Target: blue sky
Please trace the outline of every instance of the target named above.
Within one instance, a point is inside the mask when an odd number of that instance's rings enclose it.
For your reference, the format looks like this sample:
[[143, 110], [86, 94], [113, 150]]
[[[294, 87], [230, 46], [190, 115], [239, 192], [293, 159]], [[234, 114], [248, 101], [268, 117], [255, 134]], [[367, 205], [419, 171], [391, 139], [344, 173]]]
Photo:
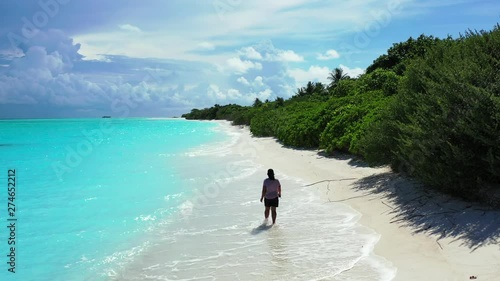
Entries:
[[326, 82], [329, 70], [339, 66], [352, 76], [360, 75], [371, 62], [386, 51], [392, 44], [423, 34], [444, 37], [448, 35], [457, 36], [468, 29], [489, 30], [500, 20], [500, 2], [496, 0], [485, 1], [479, 0], [436, 1], [424, 0], [362, 0], [340, 1], [312, 0], [252, 0], [146, 0], [107, 0], [1, 0], [0, 8], [0, 118], [42, 118], [119, 116], [124, 117], [165, 117], [178, 116], [194, 107], [199, 108], [220, 104], [236, 103], [249, 106], [255, 98], [274, 100], [277, 96], [287, 98], [293, 95], [296, 88], [310, 81]]

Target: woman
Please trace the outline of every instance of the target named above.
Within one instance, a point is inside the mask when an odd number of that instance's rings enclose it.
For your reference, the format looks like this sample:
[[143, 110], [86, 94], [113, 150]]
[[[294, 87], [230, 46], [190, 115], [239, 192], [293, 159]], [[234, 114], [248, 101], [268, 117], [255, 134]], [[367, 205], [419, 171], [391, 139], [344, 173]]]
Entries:
[[263, 185], [262, 194], [260, 199], [260, 203], [265, 198], [264, 203], [265, 201], [265, 219], [268, 220], [269, 212], [271, 209], [272, 215], [273, 224], [275, 224], [277, 215], [276, 210], [279, 204], [279, 197], [281, 197], [281, 186], [279, 180], [275, 179], [274, 173], [273, 169], [269, 169], [267, 173], [268, 178], [264, 180]]

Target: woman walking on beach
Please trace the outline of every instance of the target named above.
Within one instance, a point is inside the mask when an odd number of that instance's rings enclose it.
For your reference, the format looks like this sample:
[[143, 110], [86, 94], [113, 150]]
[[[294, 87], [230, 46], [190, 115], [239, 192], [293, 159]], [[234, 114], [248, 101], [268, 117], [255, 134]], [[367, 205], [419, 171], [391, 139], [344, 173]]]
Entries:
[[281, 186], [279, 180], [275, 179], [274, 173], [273, 169], [269, 169], [267, 173], [268, 178], [264, 180], [263, 185], [262, 194], [260, 200], [261, 203], [264, 198], [265, 206], [265, 219], [267, 220], [269, 216], [269, 212], [272, 211], [272, 216], [273, 224], [275, 224], [277, 215], [276, 209], [279, 204], [279, 197], [281, 197]]

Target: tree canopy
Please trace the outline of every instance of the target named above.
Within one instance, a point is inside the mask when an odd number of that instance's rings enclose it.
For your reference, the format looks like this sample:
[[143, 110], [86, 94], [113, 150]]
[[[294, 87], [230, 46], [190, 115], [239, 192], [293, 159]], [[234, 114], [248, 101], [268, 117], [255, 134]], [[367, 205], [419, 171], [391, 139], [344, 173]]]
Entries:
[[416, 178], [426, 184], [446, 192], [472, 200], [480, 200], [500, 207], [499, 200], [489, 196], [491, 190], [500, 190], [500, 29], [497, 24], [491, 31], [468, 31], [456, 39], [449, 38], [443, 39], [422, 35], [417, 38], [394, 44], [387, 52], [379, 57], [367, 68], [366, 73], [355, 79], [350, 78], [339, 68], [334, 68], [327, 78], [331, 81], [328, 87], [318, 82], [309, 82], [288, 99], [279, 98], [264, 103], [256, 99], [252, 106], [226, 105], [194, 110], [182, 116], [188, 119], [227, 119], [236, 124], [248, 124], [254, 136], [272, 136], [287, 146], [322, 149], [331, 155], [337, 151], [348, 152], [363, 158], [371, 165], [390, 165], [393, 170]]

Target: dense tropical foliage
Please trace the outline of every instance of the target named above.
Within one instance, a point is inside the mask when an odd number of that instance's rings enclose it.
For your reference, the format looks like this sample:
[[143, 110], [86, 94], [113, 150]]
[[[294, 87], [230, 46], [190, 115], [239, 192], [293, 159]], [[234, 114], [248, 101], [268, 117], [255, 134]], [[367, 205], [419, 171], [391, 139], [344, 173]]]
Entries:
[[217, 105], [202, 110], [194, 109], [183, 117], [190, 119], [229, 119], [235, 124], [247, 124], [254, 136], [274, 136], [286, 146], [322, 149], [329, 153], [342, 150], [362, 157], [369, 163], [375, 165], [389, 164], [395, 172], [402, 172], [415, 177], [427, 184], [447, 192], [467, 198], [488, 201], [493, 197], [487, 195], [500, 190], [500, 26], [496, 25], [491, 31], [469, 31], [456, 39], [451, 38], [441, 39], [423, 35], [394, 45], [368, 67], [366, 73], [357, 78], [350, 78], [340, 69], [335, 69], [329, 74], [330, 85], [310, 81], [289, 99], [278, 98], [274, 101], [264, 101], [256, 100], [252, 106], [227, 105], [223, 106]]

